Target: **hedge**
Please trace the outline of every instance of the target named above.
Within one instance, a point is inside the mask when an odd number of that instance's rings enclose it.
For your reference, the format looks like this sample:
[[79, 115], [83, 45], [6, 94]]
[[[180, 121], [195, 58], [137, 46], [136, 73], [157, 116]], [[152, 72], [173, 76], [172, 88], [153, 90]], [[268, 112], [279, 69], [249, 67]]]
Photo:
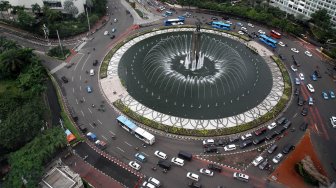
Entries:
[[295, 164], [294, 168], [297, 173], [302, 177], [303, 177], [303, 178], [305, 182], [314, 186], [319, 186], [319, 182], [314, 177], [307, 173], [303, 167], [303, 166], [300, 162], [296, 164]]

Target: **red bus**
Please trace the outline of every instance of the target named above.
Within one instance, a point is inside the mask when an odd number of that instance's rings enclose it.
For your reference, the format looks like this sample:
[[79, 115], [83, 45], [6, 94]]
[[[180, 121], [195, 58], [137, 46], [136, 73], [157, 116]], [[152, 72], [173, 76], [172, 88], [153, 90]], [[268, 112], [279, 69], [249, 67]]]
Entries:
[[279, 39], [281, 38], [281, 34], [278, 32], [274, 30], [271, 30], [270, 35], [270, 36], [274, 38]]

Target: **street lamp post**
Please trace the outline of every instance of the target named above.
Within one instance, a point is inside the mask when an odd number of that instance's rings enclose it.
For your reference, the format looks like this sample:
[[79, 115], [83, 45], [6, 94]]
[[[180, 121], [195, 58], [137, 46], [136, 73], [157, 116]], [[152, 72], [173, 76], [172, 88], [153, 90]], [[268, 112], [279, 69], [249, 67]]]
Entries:
[[86, 13], [88, 25], [88, 33], [89, 31], [88, 35], [90, 32], [91, 28], [90, 27], [90, 23], [88, 14], [87, 7], [86, 8]]

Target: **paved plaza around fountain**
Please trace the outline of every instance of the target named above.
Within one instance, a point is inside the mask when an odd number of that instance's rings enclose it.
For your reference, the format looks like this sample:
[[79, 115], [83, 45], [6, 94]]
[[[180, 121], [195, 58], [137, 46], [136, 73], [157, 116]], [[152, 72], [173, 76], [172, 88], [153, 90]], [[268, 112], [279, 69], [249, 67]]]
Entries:
[[[100, 80], [100, 87], [103, 93], [111, 104], [115, 101], [119, 99], [133, 111], [140, 115], [168, 126], [174, 126], [189, 129], [216, 129], [236, 126], [250, 122], [264, 115], [268, 112], [279, 102], [284, 90], [284, 84], [281, 72], [277, 65], [270, 57], [273, 53], [261, 45], [253, 41], [247, 42], [239, 38], [223, 32], [216, 31], [209, 29], [201, 29], [202, 33], [214, 34], [223, 37], [227, 37], [240, 42], [246, 46], [252, 47], [257, 50], [259, 55], [263, 58], [270, 70], [272, 78], [272, 86], [267, 96], [254, 107], [247, 110], [241, 113], [226, 117], [214, 118], [209, 119], [187, 118], [180, 116], [172, 115], [168, 113], [163, 113], [155, 110], [144, 105], [127, 92], [123, 82], [119, 79], [118, 69], [120, 61], [125, 53], [134, 45], [148, 38], [161, 34], [178, 32], [193, 31], [195, 28], [177, 28], [175, 29], [157, 30], [134, 38], [126, 43], [120, 48], [116, 52], [111, 59], [108, 68], [108, 77]], [[203, 107], [206, 111], [206, 106]]]

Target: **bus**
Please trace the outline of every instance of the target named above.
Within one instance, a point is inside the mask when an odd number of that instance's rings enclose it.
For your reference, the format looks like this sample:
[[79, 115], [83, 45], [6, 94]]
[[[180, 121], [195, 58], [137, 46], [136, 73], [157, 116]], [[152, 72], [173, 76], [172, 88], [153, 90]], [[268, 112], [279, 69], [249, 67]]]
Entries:
[[135, 135], [135, 137], [150, 145], [154, 144], [155, 140], [155, 136], [143, 129], [139, 127], [134, 123], [125, 117], [123, 116], [119, 116], [118, 118], [117, 116], [117, 121], [120, 126], [127, 131], [134, 135]]
[[272, 38], [267, 36], [263, 34], [261, 34], [260, 36], [259, 34], [259, 39], [266, 44], [272, 47], [272, 48], [276, 48], [277, 41], [273, 39]]
[[278, 32], [274, 30], [271, 30], [270, 33], [270, 35], [272, 38], [279, 39], [281, 38], [281, 34]]
[[213, 21], [215, 22], [211, 22], [213, 23], [211, 24], [213, 28], [225, 30], [230, 30], [231, 24], [225, 23], [218, 21]]
[[185, 21], [185, 19], [180, 18], [177, 18], [173, 19], [169, 19], [164, 21], [164, 25], [166, 26], [177, 25], [183, 25]]

